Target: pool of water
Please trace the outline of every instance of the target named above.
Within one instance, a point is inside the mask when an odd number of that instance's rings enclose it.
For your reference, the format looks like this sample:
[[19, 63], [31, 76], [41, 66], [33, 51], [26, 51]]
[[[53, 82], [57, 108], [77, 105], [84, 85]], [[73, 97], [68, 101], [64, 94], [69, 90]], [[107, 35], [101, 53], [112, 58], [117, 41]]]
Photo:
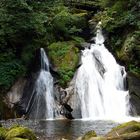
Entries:
[[37, 135], [39, 140], [60, 140], [63, 138], [71, 140], [75, 140], [77, 137], [81, 136], [87, 132], [91, 130], [94, 130], [97, 134], [98, 135], [104, 135], [114, 127], [118, 125], [119, 124], [112, 121], [103, 121], [99, 120], [95, 121], [83, 120], [37, 120], [39, 121], [28, 120], [14, 119], [16, 120], [12, 120], [2, 121], [0, 123], [2, 123], [4, 127], [9, 127], [15, 124], [19, 124], [23, 126], [26, 126], [32, 129]]

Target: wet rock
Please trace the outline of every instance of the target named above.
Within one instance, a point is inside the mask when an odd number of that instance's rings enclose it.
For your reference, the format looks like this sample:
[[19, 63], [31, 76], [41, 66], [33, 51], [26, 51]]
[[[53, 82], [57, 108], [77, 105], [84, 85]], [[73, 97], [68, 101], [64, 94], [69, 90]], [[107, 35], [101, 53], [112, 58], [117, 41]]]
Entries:
[[133, 121], [129, 121], [131, 122], [124, 123], [112, 129], [106, 136], [107, 137], [116, 137], [122, 135], [131, 133], [140, 131], [140, 122]]
[[131, 105], [130, 110], [130, 114], [134, 116], [140, 115], [140, 76], [136, 75], [137, 74], [131, 73], [130, 72], [127, 74], [128, 84], [130, 98], [129, 99]]
[[81, 43], [81, 47], [82, 49], [80, 50], [84, 50], [86, 48], [90, 48], [91, 43], [83, 42], [85, 43]]
[[13, 108], [15, 103], [19, 101], [22, 96], [24, 87], [26, 83], [26, 79], [22, 78], [19, 78], [16, 82], [12, 87], [8, 93], [7, 94], [5, 101], [7, 104], [9, 108]]
[[6, 139], [4, 140], [37, 140], [37, 139], [33, 132], [29, 129], [25, 127], [17, 126], [15, 126], [11, 128], [6, 134]]
[[97, 136], [95, 131], [93, 130], [88, 132], [82, 137], [82, 139], [80, 140], [87, 140], [93, 137], [96, 137]]
[[[140, 131], [136, 131], [138, 132], [128, 133], [124, 134], [116, 136], [117, 137], [109, 137], [105, 139], [102, 140], [140, 140]], [[92, 139], [90, 140], [94, 140], [96, 139]]]
[[[14, 116], [14, 112], [13, 109], [9, 108], [7, 103], [5, 101], [5, 97], [3, 97], [1, 98], [0, 96], [0, 120], [5, 119], [14, 118], [15, 114]], [[3, 94], [3, 96], [4, 96], [4, 95]]]
[[62, 114], [60, 115], [62, 115], [69, 119], [74, 119], [74, 118], [71, 113], [73, 110], [68, 104], [64, 103], [62, 106], [62, 109], [60, 113]]

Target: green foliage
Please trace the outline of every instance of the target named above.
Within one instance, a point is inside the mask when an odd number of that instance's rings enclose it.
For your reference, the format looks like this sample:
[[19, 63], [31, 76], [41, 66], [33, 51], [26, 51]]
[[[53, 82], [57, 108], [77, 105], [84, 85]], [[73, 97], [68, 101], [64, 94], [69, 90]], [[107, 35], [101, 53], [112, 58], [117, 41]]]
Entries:
[[129, 64], [129, 71], [136, 74], [140, 74], [140, 68], [137, 66], [133, 64]]
[[119, 27], [120, 28], [126, 26], [132, 26], [136, 28], [138, 28], [140, 23], [139, 22], [140, 13], [139, 15], [138, 12], [137, 12], [139, 8], [140, 2], [137, 0], [131, 1], [133, 0], [126, 0], [120, 1], [122, 0], [116, 0], [111, 2], [111, 0], [104, 0], [99, 2], [103, 8], [105, 8], [103, 12], [97, 13], [98, 20], [100, 19], [102, 21], [103, 25], [103, 27], [107, 29], [108, 31], [112, 31], [117, 28]]
[[0, 87], [1, 91], [3, 89], [8, 89], [14, 81], [20, 74], [24, 72], [24, 67], [19, 60], [16, 59], [12, 52], [8, 52], [6, 53], [1, 53], [0, 56], [0, 66], [1, 64], [0, 71]]
[[14, 60], [13, 61], [5, 63], [1, 63], [0, 72], [0, 77], [1, 75], [0, 80], [0, 86], [1, 90], [2, 88], [6, 89], [10, 87], [11, 85], [12, 84], [13, 84], [15, 79], [21, 74], [22, 74], [24, 67], [19, 63], [17, 62], [19, 61]]
[[100, 0], [100, 4], [103, 9], [104, 10], [96, 14], [93, 20], [97, 21], [101, 21], [102, 23], [103, 28], [104, 28], [108, 31], [110, 36], [109, 40], [109, 44], [111, 45], [113, 51], [118, 53], [117, 54], [118, 58], [124, 63], [125, 63], [129, 71], [135, 72], [136, 73], [140, 73], [139, 69], [140, 61], [140, 45], [139, 41], [140, 43], [139, 37], [140, 39], [140, 13], [138, 12], [140, 7], [140, 1], [138, 0], [113, 0], [115, 1], [107, 0]]
[[79, 49], [75, 48], [75, 41], [68, 41], [66, 42], [57, 42], [52, 44], [48, 47], [49, 49], [49, 55], [54, 65], [55, 65], [58, 72], [60, 76], [60, 80], [59, 82], [62, 86], [66, 86], [69, 81], [70, 81], [73, 76], [76, 66], [78, 62], [78, 50]]
[[135, 121], [132, 121], [128, 122], [121, 124], [114, 128], [105, 136], [110, 137], [116, 136], [116, 131], [118, 134], [119, 135], [128, 134], [133, 132], [140, 131], [140, 123]]
[[[0, 89], [5, 90], [9, 89], [14, 82], [20, 75], [23, 76], [27, 71], [29, 66], [34, 58], [34, 54], [35, 50], [41, 47], [47, 48], [47, 46], [54, 42], [61, 41], [70, 40], [78, 35], [86, 27], [82, 26], [85, 24], [85, 14], [80, 14], [82, 15], [72, 13], [68, 8], [64, 6], [61, 0], [34, 1], [22, 0], [1, 0], [0, 3], [0, 66], [1, 64], [0, 71]], [[59, 55], [65, 53], [67, 48], [64, 47]], [[69, 79], [67, 76], [63, 79]], [[75, 40], [79, 40], [78, 38]]]

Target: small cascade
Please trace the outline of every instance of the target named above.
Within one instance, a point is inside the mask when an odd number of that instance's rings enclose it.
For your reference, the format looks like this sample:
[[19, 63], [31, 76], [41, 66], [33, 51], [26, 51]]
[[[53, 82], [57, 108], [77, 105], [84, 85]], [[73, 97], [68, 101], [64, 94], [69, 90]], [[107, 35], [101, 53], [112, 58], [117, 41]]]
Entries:
[[[55, 105], [53, 93], [53, 77], [52, 77], [50, 72], [49, 69], [49, 61], [45, 52], [43, 48], [42, 47], [40, 51], [41, 53], [41, 68], [40, 73], [36, 82], [36, 87], [35, 85], [37, 97], [38, 99], [37, 98], [38, 102], [37, 100], [37, 106], [36, 111], [37, 109], [36, 118], [38, 118], [37, 116], [38, 116], [40, 112], [44, 111], [45, 112], [45, 116], [41, 118], [50, 119], [52, 119], [54, 116], [54, 105]], [[42, 103], [43, 100], [45, 100], [44, 105]], [[43, 109], [45, 108], [46, 110]]]
[[49, 61], [47, 57], [43, 48], [42, 49], [41, 47], [40, 52], [41, 67], [39, 72], [35, 74], [35, 79], [32, 75], [32, 78], [28, 80], [26, 87], [25, 85], [25, 90], [23, 94], [23, 96], [18, 104], [19, 108], [18, 112], [22, 115], [26, 115], [29, 119], [53, 119], [54, 117], [54, 109], [55, 107], [53, 87], [53, 78], [49, 70]]
[[78, 94], [80, 100], [81, 114], [82, 118], [95, 119], [109, 119], [122, 118], [126, 116], [127, 112], [127, 107], [126, 96], [128, 95], [128, 91], [125, 90], [125, 80], [126, 74], [125, 69], [124, 67], [119, 65], [116, 61], [112, 54], [105, 48], [104, 43], [104, 38], [102, 34], [101, 28], [99, 28], [99, 27], [101, 23], [99, 23], [95, 40], [95, 44], [91, 44], [90, 48], [86, 48], [82, 51], [82, 55], [81, 58], [82, 64], [79, 68], [76, 75], [75, 80], [75, 85], [74, 90], [75, 94]]

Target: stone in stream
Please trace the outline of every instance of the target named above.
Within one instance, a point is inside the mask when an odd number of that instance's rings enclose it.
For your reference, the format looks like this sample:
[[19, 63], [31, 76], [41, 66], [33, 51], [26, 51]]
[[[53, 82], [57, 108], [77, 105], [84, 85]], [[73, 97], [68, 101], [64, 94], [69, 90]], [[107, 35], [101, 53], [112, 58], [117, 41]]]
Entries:
[[107, 137], [114, 137], [119, 136], [125, 134], [133, 133], [134, 132], [138, 132], [139, 131], [140, 133], [140, 122], [133, 121], [129, 121], [131, 122], [124, 123], [112, 129], [106, 136]]
[[18, 140], [15, 138], [24, 138], [24, 140], [37, 140], [37, 139], [33, 132], [29, 129], [25, 127], [17, 126], [15, 126], [11, 128], [10, 129], [6, 134], [5, 137], [6, 135], [6, 139], [4, 140]]
[[0, 127], [0, 140], [4, 140], [5, 138], [6, 132], [7, 132], [6, 128]]
[[129, 121], [131, 122], [124, 123], [114, 128], [107, 134], [103, 137], [97, 136], [97, 138], [95, 134], [94, 136], [94, 132], [96, 134], [93, 130], [93, 135], [89, 135], [90, 133], [92, 134], [92, 131], [87, 132], [83, 137], [80, 137], [76, 140], [140, 140], [140, 122], [133, 121]]
[[97, 136], [96, 132], [92, 130], [92, 131], [87, 132], [82, 138], [82, 140], [86, 140], [91, 138], [92, 137], [96, 137]]
[[21, 126], [16, 125], [10, 128], [8, 128], [0, 127], [0, 140], [37, 140], [37, 139], [34, 133], [29, 129], [25, 127], [21, 127]]

